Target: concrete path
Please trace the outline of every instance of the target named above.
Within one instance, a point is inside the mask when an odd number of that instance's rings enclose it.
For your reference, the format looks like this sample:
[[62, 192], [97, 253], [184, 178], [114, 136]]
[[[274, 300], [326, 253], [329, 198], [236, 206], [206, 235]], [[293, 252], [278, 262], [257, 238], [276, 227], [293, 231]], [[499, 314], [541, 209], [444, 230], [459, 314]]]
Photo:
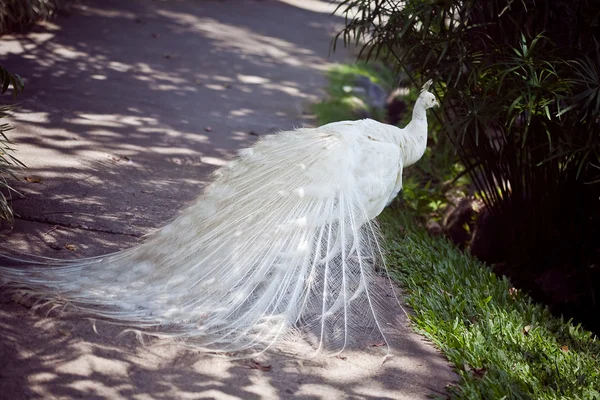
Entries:
[[[327, 59], [331, 35], [343, 24], [343, 18], [329, 16], [330, 5], [317, 0], [153, 0], [89, 0], [51, 23], [45, 23], [27, 35], [3, 37], [0, 42], [1, 63], [24, 77], [27, 86], [11, 124], [15, 127], [10, 136], [18, 144], [18, 157], [30, 167], [19, 174], [22, 181], [15, 186], [26, 196], [13, 202], [17, 215], [14, 231], [4, 233], [3, 243], [11, 248], [57, 258], [74, 258], [102, 254], [135, 245], [143, 235], [162, 225], [199, 194], [211, 171], [260, 135], [312, 123], [307, 106], [322, 96], [323, 74], [332, 61], [345, 59], [343, 53]], [[444, 359], [406, 325], [395, 330], [396, 356], [382, 365], [382, 349], [352, 349], [338, 358], [319, 357], [307, 363], [273, 354], [257, 361], [272, 368], [265, 372], [249, 362], [210, 358], [175, 344], [141, 346], [132, 335], [121, 335], [118, 327], [76, 319], [46, 317], [0, 296], [0, 397], [14, 399], [42, 398], [163, 399], [265, 399], [288, 398], [315, 399], [415, 399], [444, 394], [445, 385], [456, 379]]]

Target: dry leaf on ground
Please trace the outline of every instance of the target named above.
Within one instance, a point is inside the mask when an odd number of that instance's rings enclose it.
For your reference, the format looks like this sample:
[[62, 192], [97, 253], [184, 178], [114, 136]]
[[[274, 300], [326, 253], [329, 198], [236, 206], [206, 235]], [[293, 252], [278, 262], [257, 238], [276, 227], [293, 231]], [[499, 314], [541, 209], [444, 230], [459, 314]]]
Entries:
[[257, 369], [263, 371], [270, 371], [271, 369], [271, 365], [263, 365], [256, 361], [252, 360], [249, 365], [249, 368], [252, 369]]

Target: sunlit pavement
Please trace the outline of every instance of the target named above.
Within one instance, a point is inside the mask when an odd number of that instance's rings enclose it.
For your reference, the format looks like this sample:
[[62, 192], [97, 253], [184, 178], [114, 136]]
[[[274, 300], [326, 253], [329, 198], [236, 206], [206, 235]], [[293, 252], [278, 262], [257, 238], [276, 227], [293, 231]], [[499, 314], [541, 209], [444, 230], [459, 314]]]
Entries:
[[[93, 0], [74, 8], [70, 14], [39, 26], [31, 34], [3, 37], [0, 44], [3, 65], [24, 77], [26, 87], [11, 121], [16, 130], [9, 132], [18, 149], [17, 157], [29, 167], [17, 173], [21, 180], [14, 186], [25, 196], [12, 201], [17, 217], [13, 232], [5, 232], [4, 246], [60, 259], [103, 254], [136, 244], [146, 234], [163, 225], [199, 194], [211, 171], [262, 135], [313, 123], [308, 105], [323, 96], [324, 72], [332, 62], [348, 59], [342, 50], [328, 57], [331, 37], [343, 23], [343, 18], [329, 14], [335, 8], [327, 2], [315, 0], [215, 0], [197, 1]], [[383, 363], [381, 348], [351, 349], [338, 358], [317, 357], [303, 362], [280, 355], [268, 355], [257, 361], [272, 368], [266, 372], [248, 362], [209, 358], [176, 344], [150, 344], [144, 347], [131, 335], [118, 335], [122, 329], [85, 320], [49, 318], [3, 298], [0, 307], [0, 391], [2, 399], [59, 398], [153, 399], [366, 398], [415, 399], [443, 393], [445, 385], [456, 378], [440, 355], [405, 326], [394, 328], [395, 356]]]

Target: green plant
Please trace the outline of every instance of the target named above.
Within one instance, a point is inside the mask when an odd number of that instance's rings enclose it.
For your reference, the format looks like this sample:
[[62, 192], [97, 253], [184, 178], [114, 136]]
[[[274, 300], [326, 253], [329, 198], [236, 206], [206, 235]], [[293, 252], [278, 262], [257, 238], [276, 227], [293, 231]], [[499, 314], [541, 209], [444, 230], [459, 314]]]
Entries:
[[342, 120], [354, 120], [358, 118], [361, 113], [368, 114], [371, 118], [382, 121], [386, 118], [383, 110], [372, 107], [368, 105], [366, 99], [362, 95], [353, 93], [350, 88], [356, 85], [356, 81], [357, 77], [366, 77], [373, 83], [381, 86], [388, 91], [395, 86], [394, 76], [391, 71], [383, 65], [377, 64], [370, 65], [370, 64], [359, 62], [352, 64], [343, 64], [335, 66], [327, 73], [328, 84], [326, 90], [328, 95], [327, 99], [313, 105], [313, 110], [317, 116], [318, 123], [321, 125]]
[[75, 0], [0, 0], [0, 34], [16, 31], [22, 31], [38, 21], [51, 18]]
[[536, 279], [546, 270], [559, 268], [566, 274], [574, 274], [580, 282], [582, 302], [600, 311], [594, 299], [600, 297], [600, 274], [591, 266], [600, 264], [600, 256], [597, 251], [600, 234], [600, 119], [600, 3], [583, 0], [562, 0], [542, 2], [531, 0], [455, 0], [443, 1], [411, 0], [404, 2], [372, 0], [343, 0], [338, 7], [347, 11], [346, 28], [339, 34], [347, 44], [356, 41], [362, 44], [362, 55], [368, 58], [389, 57], [415, 81], [433, 78], [443, 106], [438, 115], [444, 130], [487, 208], [494, 216], [506, 259], [521, 280], [537, 287]]
[[[7, 178], [13, 175], [13, 169], [24, 166], [21, 162], [12, 155], [15, 149], [11, 147], [11, 143], [5, 133], [12, 129], [8, 123], [1, 123], [0, 128], [0, 219], [5, 221], [12, 226], [13, 218], [13, 214], [9, 203], [10, 195], [14, 190], [8, 182]], [[19, 75], [10, 73], [4, 67], [0, 65], [0, 94], [5, 94], [11, 86], [14, 97], [24, 90], [23, 82]], [[0, 118], [7, 118], [13, 106], [8, 105], [0, 106]]]
[[[447, 207], [454, 204], [453, 199], [464, 198], [467, 194], [469, 182], [462, 173], [464, 168], [461, 164], [456, 162], [454, 153], [448, 158], [443, 157], [447, 147], [440, 144], [432, 144], [426, 151], [420, 162], [404, 170], [403, 186], [400, 194], [403, 204], [423, 219], [441, 222]], [[460, 179], [452, 179], [456, 176], [460, 176]]]

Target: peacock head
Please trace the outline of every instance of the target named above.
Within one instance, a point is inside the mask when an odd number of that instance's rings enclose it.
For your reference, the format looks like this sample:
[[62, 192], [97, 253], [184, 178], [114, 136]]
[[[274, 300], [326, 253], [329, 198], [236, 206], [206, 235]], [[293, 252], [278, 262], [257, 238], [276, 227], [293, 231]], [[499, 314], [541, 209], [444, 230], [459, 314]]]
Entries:
[[418, 101], [420, 101], [425, 109], [427, 109], [431, 108], [435, 106], [439, 106], [439, 103], [435, 97], [432, 93], [428, 91], [432, 83], [431, 79], [426, 82], [422, 88]]

